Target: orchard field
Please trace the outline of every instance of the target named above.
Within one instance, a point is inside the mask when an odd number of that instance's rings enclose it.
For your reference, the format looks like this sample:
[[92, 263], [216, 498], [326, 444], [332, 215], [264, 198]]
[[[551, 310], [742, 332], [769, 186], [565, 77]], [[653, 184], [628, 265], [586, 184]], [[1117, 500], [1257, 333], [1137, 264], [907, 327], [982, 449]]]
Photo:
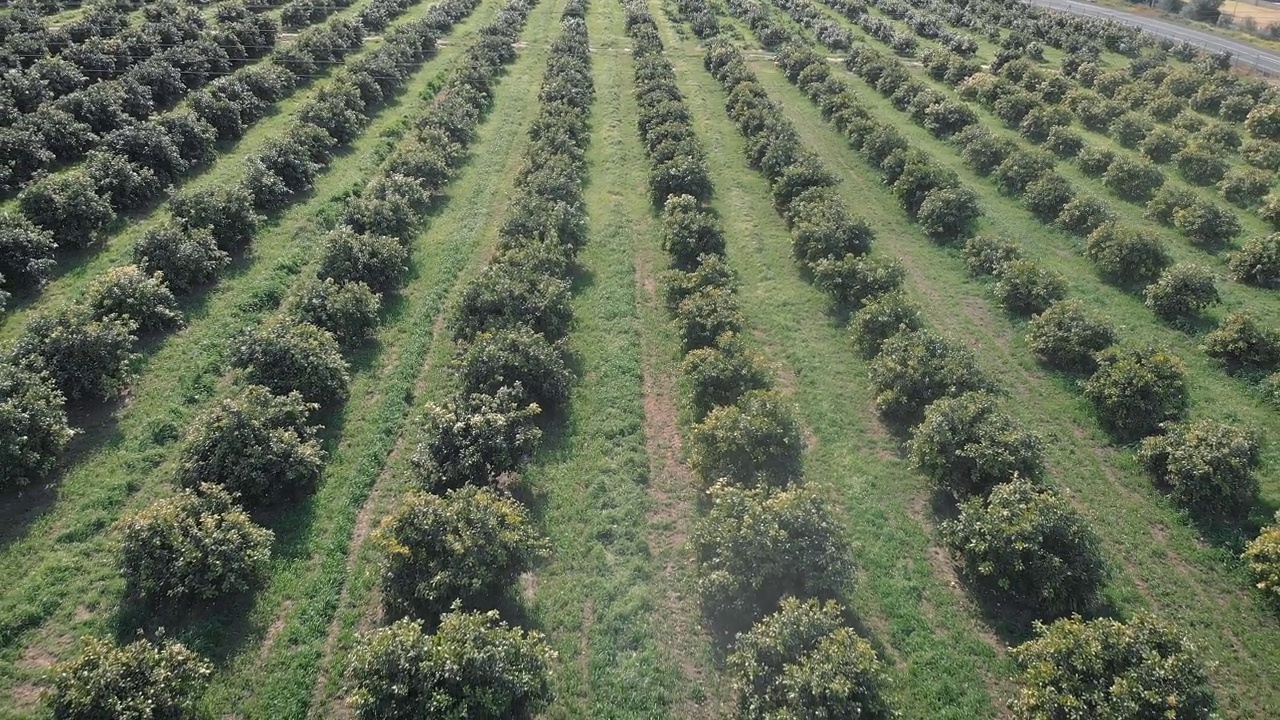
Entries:
[[31, 718], [945, 718], [1280, 718], [1280, 90], [1236, 71], [1229, 60], [1111, 24], [994, 0], [327, 0], [59, 4], [32, 0], [0, 10], [0, 720]]

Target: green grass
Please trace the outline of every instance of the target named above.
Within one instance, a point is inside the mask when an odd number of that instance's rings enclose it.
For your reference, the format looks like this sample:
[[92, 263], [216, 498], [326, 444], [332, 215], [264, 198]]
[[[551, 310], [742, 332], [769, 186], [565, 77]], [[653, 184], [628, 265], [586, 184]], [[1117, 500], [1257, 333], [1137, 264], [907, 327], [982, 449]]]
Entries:
[[[846, 199], [877, 228], [879, 248], [904, 257], [911, 291], [924, 306], [930, 324], [963, 339], [978, 351], [980, 363], [1011, 391], [1010, 409], [1049, 441], [1051, 478], [1085, 513], [1101, 536], [1114, 572], [1107, 596], [1122, 613], [1145, 607], [1181, 623], [1217, 666], [1213, 674], [1225, 717], [1260, 717], [1274, 715], [1279, 701], [1268, 678], [1276, 666], [1277, 618], [1249, 593], [1249, 581], [1235, 559], [1236, 546], [1209, 543], [1156, 492], [1128, 452], [1112, 450], [1071, 381], [1046, 373], [1035, 364], [1020, 337], [1020, 325], [995, 307], [982, 285], [967, 278], [957, 254], [934, 247], [906, 220], [873, 171], [866, 167], [823, 120], [819, 112], [766, 61], [752, 64], [769, 94], [782, 104], [804, 139], [842, 179]], [[911, 142], [957, 170], [982, 197], [987, 213], [981, 231], [1004, 233], [1025, 243], [1041, 261], [1066, 273], [1072, 285], [1071, 294], [1102, 308], [1119, 323], [1126, 340], [1167, 342], [1187, 359], [1192, 372], [1194, 414], [1253, 423], [1274, 436], [1275, 417], [1201, 357], [1187, 337], [1159, 326], [1137, 301], [1097, 281], [1077, 254], [1059, 246], [1064, 236], [1038, 225], [1027, 213], [963, 170], [951, 150], [906, 121], [873, 92], [854, 81], [875, 116], [895, 124]], [[1266, 507], [1277, 502], [1276, 454], [1270, 450], [1261, 475]]]
[[[0, 563], [0, 575], [8, 582], [0, 606], [0, 635], [6, 639], [0, 663], [4, 692], [16, 683], [27, 685], [37, 678], [47, 660], [64, 657], [74, 649], [74, 638], [84, 633], [132, 635], [128, 614], [120, 616], [122, 587], [115, 565], [112, 525], [118, 517], [170, 491], [168, 480], [176, 437], [219, 390], [225, 353], [234, 334], [264, 315], [299, 276], [312, 254], [315, 235], [343, 195], [363, 185], [380, 164], [389, 140], [383, 136], [417, 115], [419, 101], [403, 101], [428, 84], [450, 57], [461, 52], [456, 46], [430, 62], [409, 81], [401, 100], [383, 109], [363, 136], [319, 178], [311, 200], [294, 206], [258, 235], [253, 254], [190, 313], [188, 326], [143, 359], [139, 377], [123, 406], [100, 413], [70, 460], [72, 467], [47, 497], [28, 497], [25, 502], [36, 504], [25, 514], [15, 513]], [[340, 476], [344, 484], [325, 482], [314, 499], [273, 519], [280, 547], [271, 580], [251, 611], [237, 606], [210, 614], [188, 629], [198, 647], [224, 661], [241, 650], [248, 638], [259, 637], [277, 614], [267, 608], [302, 587], [317, 593], [317, 581], [329, 567], [320, 562], [330, 542], [342, 549], [360, 499], [358, 478]], [[348, 452], [356, 458], [366, 450], [335, 445], [334, 437], [357, 436], [367, 419], [356, 413], [351, 420], [335, 417], [325, 435], [335, 464]], [[484, 7], [467, 22], [476, 28], [495, 7]], [[368, 351], [355, 362], [357, 372], [365, 368], [376, 351]], [[369, 381], [357, 375], [356, 388]], [[302, 699], [310, 698], [309, 680]]]
[[524, 477], [553, 550], [549, 561], [536, 569], [526, 589], [534, 625], [547, 634], [560, 659], [552, 672], [556, 699], [546, 718], [670, 718], [674, 706], [694, 692], [658, 639], [665, 631], [662, 594], [654, 583], [655, 567], [648, 545], [649, 465], [644, 436], [644, 403], [633, 250], [636, 235], [652, 238], [644, 170], [648, 164], [640, 149], [631, 92], [632, 69], [618, 4], [612, 0], [591, 0], [588, 17], [596, 98], [591, 117], [590, 171], [584, 195], [589, 218], [588, 241], [578, 258], [581, 269], [574, 282], [575, 323], [569, 341], [579, 374], [562, 421], [554, 426]]

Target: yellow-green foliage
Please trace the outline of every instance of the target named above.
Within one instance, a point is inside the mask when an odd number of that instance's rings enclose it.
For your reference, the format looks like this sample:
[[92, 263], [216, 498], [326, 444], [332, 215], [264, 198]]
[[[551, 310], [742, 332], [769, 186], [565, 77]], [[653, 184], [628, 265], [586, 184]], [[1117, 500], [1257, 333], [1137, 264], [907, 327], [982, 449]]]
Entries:
[[1182, 632], [1151, 615], [1140, 614], [1126, 624], [1107, 618], [1087, 622], [1076, 616], [1036, 627], [1036, 637], [1013, 650], [1013, 657], [1022, 669], [1021, 690], [1011, 704], [1015, 720], [1060, 720], [1064, 718], [1159, 718], [1163, 720], [1210, 720], [1216, 703], [1199, 653]]
[[1277, 513], [1275, 524], [1263, 528], [1258, 536], [1248, 544], [1243, 556], [1256, 580], [1256, 587], [1272, 601], [1280, 603], [1280, 513]]
[[732, 679], [736, 700], [735, 719], [740, 720], [767, 720], [797, 718], [860, 718], [864, 720], [885, 720], [895, 717], [883, 693], [889, 679], [872, 646], [843, 623], [842, 610], [835, 602], [822, 603], [788, 598], [777, 612], [765, 618], [738, 639], [726, 664]]
[[171, 641], [154, 643], [143, 638], [121, 648], [95, 638], [85, 637], [83, 650], [75, 659], [54, 668], [48, 700], [56, 720], [194, 720], [197, 716], [197, 703], [213, 672], [211, 665], [181, 644]]
[[438, 631], [427, 636], [420, 622], [404, 619], [362, 637], [356, 647], [350, 665], [354, 688], [350, 699], [359, 720], [416, 720], [420, 718], [466, 718], [470, 720], [509, 720], [533, 718], [551, 702], [550, 666], [557, 656], [538, 633], [508, 627], [495, 612], [481, 613], [450, 612], [442, 616]]
[[489, 489], [468, 486], [440, 496], [422, 493], [410, 495], [382, 524], [374, 537], [384, 553], [382, 574], [383, 602], [392, 617], [407, 615], [431, 620], [457, 603], [466, 610], [493, 606], [534, 559], [546, 553], [547, 545], [535, 529], [522, 505]]

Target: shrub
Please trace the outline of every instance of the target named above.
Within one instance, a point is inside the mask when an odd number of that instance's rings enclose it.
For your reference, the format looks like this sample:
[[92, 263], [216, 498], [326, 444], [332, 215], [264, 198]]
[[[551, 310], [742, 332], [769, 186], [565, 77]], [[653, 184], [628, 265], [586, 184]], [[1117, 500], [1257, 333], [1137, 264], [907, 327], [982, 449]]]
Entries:
[[972, 126], [956, 135], [956, 142], [962, 146], [962, 159], [968, 166], [980, 175], [989, 175], [1009, 157], [1017, 148], [1017, 144], [1005, 138], [997, 136], [986, 129], [978, 126]]
[[176, 474], [180, 485], [192, 488], [207, 482], [220, 485], [252, 505], [264, 504], [310, 488], [319, 478], [325, 457], [315, 434], [318, 428], [307, 424], [308, 416], [317, 406], [306, 403], [298, 393], [278, 397], [262, 386], [247, 386], [236, 397], [225, 399], [196, 419], [189, 428], [182, 445]]
[[54, 241], [61, 247], [80, 248], [88, 247], [97, 241], [100, 233], [115, 219], [115, 213], [107, 199], [99, 195], [92, 179], [81, 170], [51, 176], [29, 186], [18, 196], [18, 206], [22, 214], [36, 226], [50, 232]]
[[524, 324], [555, 342], [566, 335], [572, 321], [568, 282], [507, 264], [496, 264], [485, 268], [477, 278], [464, 287], [452, 320], [454, 340], [467, 340], [484, 331], [511, 328]]
[[925, 109], [924, 127], [937, 137], [947, 138], [969, 126], [975, 124], [978, 120], [976, 113], [967, 104], [957, 101], [948, 99], [933, 104]]
[[345, 400], [349, 379], [346, 361], [342, 358], [338, 344], [331, 333], [311, 324], [293, 322], [287, 317], [279, 317], [241, 334], [231, 360], [232, 366], [241, 369], [244, 382], [263, 386], [280, 395], [298, 391], [307, 402], [328, 404]]
[[1094, 405], [1107, 429], [1120, 440], [1131, 441], [1153, 434], [1163, 422], [1182, 418], [1188, 403], [1186, 370], [1182, 361], [1165, 349], [1147, 346], [1139, 348], [1110, 348], [1097, 355], [1098, 369], [1083, 384], [1084, 394]]
[[[415, 180], [391, 175], [386, 181], [375, 180], [361, 195], [349, 197], [343, 205], [341, 213], [341, 222], [357, 233], [388, 236], [407, 240], [416, 233], [419, 217], [414, 208], [425, 207], [430, 201], [427, 191]], [[528, 219], [518, 210], [513, 213], [513, 218]]]
[[879, 166], [890, 155], [896, 150], [908, 148], [908, 143], [894, 127], [886, 125], [881, 125], [868, 133], [863, 142], [862, 151], [872, 165]]
[[98, 720], [108, 718], [135, 720], [181, 720], [198, 717], [197, 704], [212, 676], [212, 666], [182, 644], [172, 641], [152, 642], [143, 638], [122, 647], [90, 637], [84, 637], [79, 655], [67, 663], [54, 667], [48, 700], [56, 720]]
[[1113, 210], [1102, 200], [1093, 196], [1081, 195], [1067, 203], [1054, 222], [1068, 232], [1081, 236], [1087, 236], [1102, 226], [1116, 220], [1116, 216]]
[[1183, 109], [1170, 121], [1170, 125], [1175, 128], [1190, 133], [1197, 132], [1203, 128], [1205, 124], [1205, 120], [1199, 115], [1189, 109]]
[[849, 587], [853, 574], [845, 534], [816, 493], [806, 489], [739, 488], [719, 482], [708, 490], [709, 508], [696, 525], [691, 541], [697, 558], [697, 584], [705, 610], [727, 630], [742, 627], [777, 608], [779, 602], [788, 596], [829, 597]]
[[427, 405], [423, 429], [425, 440], [417, 449], [413, 460], [428, 487], [440, 491], [469, 484], [486, 485], [494, 483], [503, 474], [517, 470], [527, 457], [531, 455], [541, 438], [541, 431], [533, 422], [541, 409], [536, 405], [520, 405], [521, 388], [501, 388], [495, 395], [471, 395], [443, 405]]
[[1222, 118], [1231, 122], [1241, 122], [1245, 120], [1249, 112], [1254, 106], [1254, 102], [1253, 98], [1243, 95], [1237, 95], [1226, 98], [1223, 102], [1218, 112]]
[[957, 518], [943, 523], [942, 532], [950, 551], [959, 559], [965, 575], [976, 585], [988, 591], [1006, 594], [1019, 603], [1034, 608], [1040, 617], [1058, 617], [1095, 606], [1106, 572], [1100, 551], [1100, 543], [1068, 501], [1049, 489], [1039, 487], [1026, 479], [1015, 478], [993, 488], [987, 498], [978, 497], [962, 503]]
[[889, 679], [872, 646], [842, 622], [842, 609], [833, 602], [802, 601], [795, 598], [786, 598], [777, 612], [765, 618], [736, 640], [733, 653], [726, 662], [736, 700], [735, 718], [743, 720], [765, 720], [775, 718], [858, 718], [868, 720], [886, 720], [895, 717], [882, 693]]
[[[1181, 99], [1168, 94], [1163, 94], [1156, 97], [1148, 103], [1145, 109], [1151, 116], [1160, 122], [1165, 123], [1170, 122], [1186, 109], [1187, 103]], [[1161, 130], [1158, 126], [1155, 130]]]
[[711, 346], [720, 335], [726, 332], [737, 332], [744, 324], [743, 316], [738, 309], [736, 294], [726, 288], [711, 287], [691, 294], [681, 301], [674, 314], [674, 321], [685, 351]]
[[930, 189], [916, 212], [916, 219], [923, 231], [931, 238], [944, 244], [953, 242], [968, 235], [974, 222], [982, 214], [976, 192], [962, 186]]
[[1167, 321], [1185, 320], [1196, 315], [1205, 308], [1221, 301], [1212, 271], [1206, 267], [1189, 263], [1182, 263], [1170, 267], [1153, 283], [1144, 290], [1145, 303], [1157, 316]]
[[12, 364], [0, 365], [0, 493], [15, 488], [21, 488], [44, 477], [54, 469], [60, 456], [74, 432], [68, 425], [63, 396], [46, 377], [32, 373]]
[[899, 260], [856, 256], [849, 254], [838, 260], [827, 258], [811, 264], [809, 268], [813, 275], [815, 285], [832, 297], [837, 304], [857, 308], [879, 297], [900, 287], [905, 277], [905, 270]]
[[1054, 165], [1052, 156], [1040, 150], [1028, 151], [1020, 150], [1010, 154], [994, 171], [993, 175], [1001, 191], [1009, 195], [1020, 196], [1026, 187], [1045, 172], [1052, 169]]
[[1198, 141], [1217, 148], [1221, 151], [1239, 148], [1242, 144], [1242, 140], [1237, 129], [1230, 124], [1221, 122], [1210, 122], [1197, 133]]
[[1086, 244], [1086, 256], [1102, 274], [1123, 285], [1134, 287], [1146, 285], [1156, 280], [1171, 261], [1164, 242], [1159, 237], [1139, 229], [1114, 223], [1107, 223], [1090, 234]]
[[1168, 489], [1174, 502], [1184, 508], [1202, 514], [1232, 513], [1248, 507], [1257, 497], [1259, 484], [1253, 472], [1261, 461], [1259, 442], [1255, 433], [1228, 424], [1211, 421], [1200, 421], [1189, 423], [1173, 423], [1164, 425], [1164, 434], [1145, 438], [1137, 456], [1159, 485]]
[[1146, 136], [1140, 145], [1140, 149], [1143, 155], [1154, 163], [1166, 163], [1173, 159], [1187, 144], [1187, 138], [1185, 133], [1169, 127], [1162, 126], [1156, 128]]
[[883, 295], [859, 309], [852, 317], [850, 323], [851, 335], [860, 354], [865, 358], [871, 359], [879, 353], [885, 341], [899, 333], [920, 330], [923, 326], [923, 319], [918, 308], [906, 298], [902, 292], [896, 291]]
[[1260, 103], [1249, 112], [1244, 124], [1247, 131], [1256, 138], [1271, 140], [1280, 140], [1280, 104], [1273, 103]]
[[686, 269], [695, 267], [699, 256], [706, 254], [720, 255], [724, 253], [725, 243], [717, 219], [708, 209], [701, 207], [696, 198], [688, 195], [670, 196], [663, 207], [661, 224], [663, 249], [670, 255], [674, 266]]
[[1035, 143], [1040, 144], [1045, 143], [1051, 132], [1060, 127], [1066, 127], [1070, 125], [1072, 117], [1071, 113], [1067, 108], [1054, 105], [1045, 105], [1033, 109], [1024, 116], [1019, 126], [1020, 134]]
[[1280, 372], [1276, 372], [1266, 377], [1258, 384], [1257, 389], [1263, 400], [1275, 409], [1280, 409]]
[[1044, 146], [1060, 158], [1065, 159], [1075, 158], [1082, 150], [1084, 146], [1084, 141], [1082, 137], [1067, 127], [1059, 126], [1051, 128], [1045, 140]]
[[1013, 656], [1022, 671], [1021, 689], [1011, 704], [1015, 720], [1045, 720], [1071, 716], [1095, 718], [1166, 718], [1170, 720], [1210, 720], [1216, 703], [1198, 651], [1181, 632], [1150, 615], [1140, 613], [1126, 624], [1106, 617], [1086, 622], [1077, 617], [1059, 620], [1048, 626], [1036, 625], [1036, 637], [1013, 650]]
[[798, 199], [786, 210], [792, 222], [791, 241], [793, 255], [803, 262], [815, 262], [824, 258], [842, 258], [848, 254], [863, 255], [870, 249], [874, 236], [872, 229], [863, 219], [849, 216], [844, 202], [827, 189], [810, 192]]
[[1248, 168], [1237, 168], [1228, 171], [1217, 186], [1218, 190], [1227, 201], [1242, 208], [1251, 208], [1260, 204], [1269, 191], [1274, 177], [1274, 173]]
[[0, 213], [0, 274], [8, 286], [41, 287], [46, 282], [55, 265], [54, 252], [57, 246], [50, 231], [36, 226], [24, 217], [7, 213]]
[[1273, 233], [1267, 236], [1257, 236], [1246, 241], [1239, 250], [1228, 255], [1228, 270], [1231, 278], [1241, 282], [1266, 287], [1280, 286], [1280, 233]]
[[135, 355], [132, 351], [136, 338], [136, 326], [133, 321], [112, 316], [97, 320], [82, 309], [68, 308], [32, 320], [14, 345], [12, 357], [24, 367], [38, 373], [47, 373], [59, 391], [69, 400], [94, 399], [105, 400], [116, 396], [132, 376], [131, 365]]
[[970, 351], [958, 348], [929, 329], [897, 334], [885, 342], [879, 355], [872, 361], [869, 373], [874, 392], [877, 409], [891, 419], [913, 424], [921, 418], [926, 407], [936, 400], [970, 391], [987, 390], [990, 384], [982, 375]]
[[383, 554], [381, 581], [383, 603], [389, 617], [416, 617], [431, 621], [451, 608], [480, 609], [492, 606], [504, 597], [520, 575], [538, 558], [547, 553], [547, 542], [541, 538], [523, 506], [515, 500], [475, 486], [466, 486], [441, 496], [423, 493], [410, 494], [382, 523], [374, 537]]
[[1155, 126], [1150, 116], [1135, 112], [1126, 112], [1112, 121], [1108, 127], [1108, 134], [1125, 148], [1135, 148]]
[[1025, 188], [1022, 198], [1024, 206], [1043, 221], [1051, 221], [1057, 217], [1065, 206], [1075, 197], [1075, 193], [1068, 180], [1056, 172], [1050, 171], [1042, 174]]
[[1221, 148], [1199, 142], [1191, 142], [1173, 157], [1176, 165], [1186, 181], [1199, 185], [1213, 185], [1222, 179], [1230, 167]]
[[1247, 544], [1243, 556], [1256, 582], [1255, 586], [1273, 603], [1280, 603], [1280, 513], [1277, 513], [1275, 524], [1262, 528], [1258, 536]]
[[1262, 325], [1252, 314], [1245, 310], [1228, 314], [1218, 328], [1206, 335], [1201, 347], [1211, 357], [1223, 362], [1233, 371], [1247, 368], [1267, 371], [1280, 365], [1280, 330]]
[[1081, 150], [1076, 157], [1076, 161], [1082, 173], [1090, 177], [1101, 177], [1114, 161], [1116, 157], [1114, 152], [1103, 147], [1089, 146]]
[[1092, 373], [1096, 368], [1094, 356], [1115, 343], [1118, 337], [1111, 324], [1087, 311], [1084, 303], [1076, 298], [1053, 303], [1041, 313], [1032, 317], [1028, 327], [1027, 342], [1030, 349], [1041, 361], [1059, 369], [1073, 372]]
[[336, 282], [332, 277], [321, 280], [310, 279], [301, 284], [286, 304], [284, 312], [292, 324], [311, 325], [330, 333], [344, 349], [353, 349], [369, 337], [377, 323], [381, 302], [380, 297], [363, 282]]
[[1262, 141], [1255, 140], [1246, 142], [1242, 146], [1240, 152], [1246, 163], [1259, 169], [1276, 171], [1280, 169], [1280, 142]]
[[319, 278], [331, 278], [339, 282], [360, 282], [377, 292], [386, 293], [397, 287], [406, 270], [407, 250], [396, 239], [386, 236], [361, 234], [344, 227], [329, 232], [323, 238], [318, 274]]
[[1145, 218], [1167, 225], [1172, 225], [1175, 212], [1199, 202], [1199, 198], [1193, 191], [1170, 184], [1166, 184], [1160, 188], [1146, 207]]
[[565, 360], [565, 350], [562, 344], [552, 344], [543, 336], [525, 327], [481, 333], [459, 349], [454, 365], [458, 372], [459, 388], [462, 395], [495, 395], [501, 388], [508, 387], [517, 390], [520, 405], [535, 403], [545, 409], [561, 408], [567, 400], [572, 377]]
[[1102, 176], [1103, 184], [1122, 198], [1132, 202], [1146, 202], [1164, 182], [1164, 178], [1159, 169], [1149, 162], [1126, 157], [1117, 157]]
[[707, 485], [724, 478], [736, 486], [784, 486], [800, 478], [804, 439], [793, 408], [777, 391], [755, 390], [742, 394], [737, 403], [712, 409], [703, 420], [692, 427], [690, 433], [690, 463]]
[[1268, 223], [1274, 228], [1280, 230], [1280, 192], [1273, 192], [1265, 198], [1262, 206], [1258, 211], [1259, 217]]
[[674, 270], [664, 273], [661, 279], [661, 289], [664, 303], [668, 311], [674, 315], [682, 302], [697, 293], [715, 288], [721, 289], [730, 293], [736, 292], [737, 277], [722, 256], [705, 256], [700, 259], [698, 267], [692, 271]]
[[726, 333], [718, 337], [714, 346], [696, 349], [687, 354], [682, 362], [680, 374], [690, 387], [689, 398], [696, 419], [700, 420], [715, 408], [735, 405], [743, 395], [752, 391], [769, 389], [771, 382], [770, 376], [765, 367], [763, 358], [749, 350], [745, 342], [736, 333]]
[[1006, 238], [999, 236], [977, 236], [967, 241], [962, 254], [970, 274], [977, 276], [981, 276], [998, 274], [1000, 270], [1006, 263], [1023, 258], [1021, 246]]
[[773, 198], [777, 207], [786, 208], [794, 200], [808, 190], [820, 187], [829, 187], [835, 185], [835, 179], [822, 165], [816, 155], [802, 154], [791, 163], [782, 168], [780, 174], [770, 174]]
[[101, 320], [113, 315], [132, 322], [141, 330], [156, 330], [181, 326], [183, 321], [176, 299], [165, 283], [161, 273], [147, 275], [134, 264], [110, 269], [90, 284], [83, 302], [92, 317]]
[[1037, 480], [1043, 474], [1043, 443], [1038, 436], [1025, 430], [1010, 416], [1000, 411], [993, 396], [985, 393], [974, 392], [940, 399], [926, 407], [923, 421], [916, 427], [908, 444], [908, 452], [912, 465], [928, 477], [935, 487], [959, 499], [985, 494], [996, 484], [1007, 481], [1016, 475]]
[[1041, 267], [1036, 261], [1021, 259], [1003, 263], [997, 274], [998, 279], [993, 288], [996, 297], [1005, 308], [1012, 312], [1028, 315], [1041, 312], [1053, 302], [1062, 299], [1066, 293], [1066, 280], [1060, 273]]
[[420, 622], [403, 619], [361, 637], [352, 654], [350, 669], [353, 685], [351, 701], [359, 720], [412, 720], [425, 717], [466, 718], [473, 720], [527, 720], [536, 716], [551, 703], [550, 667], [556, 656], [539, 633], [508, 627], [493, 610], [487, 613], [450, 612], [442, 616], [436, 634], [426, 635]]
[[174, 497], [160, 500], [122, 522], [122, 561], [123, 575], [131, 591], [153, 604], [175, 603], [177, 607], [190, 600], [206, 601], [245, 590], [264, 575], [274, 537], [272, 532], [256, 525], [236, 503], [234, 496], [217, 485], [204, 484], [195, 491], [185, 490]]
[[995, 102], [992, 108], [995, 115], [1011, 127], [1016, 127], [1030, 111], [1041, 106], [1041, 101], [1035, 96], [1028, 92], [1015, 90], [1006, 94]]
[[666, 143], [654, 152], [653, 163], [648, 174], [652, 200], [659, 204], [671, 195], [690, 195], [701, 198], [709, 197], [711, 193], [710, 181], [707, 175], [706, 159], [696, 144], [690, 143], [669, 149], [676, 152], [660, 158], [658, 152], [666, 149], [665, 145], [675, 145], [675, 143]]
[[146, 273], [161, 273], [170, 289], [175, 293], [184, 294], [201, 285], [211, 282], [230, 263], [230, 256], [219, 248], [210, 228], [201, 228], [188, 230], [174, 224], [166, 224], [146, 231], [133, 249], [133, 262]]
[[[95, 193], [111, 207], [121, 212], [129, 212], [139, 209], [145, 203], [163, 192], [164, 184], [152, 169], [133, 162], [123, 155], [100, 150], [90, 153], [82, 169], [93, 185]], [[97, 229], [106, 228], [105, 224]]]

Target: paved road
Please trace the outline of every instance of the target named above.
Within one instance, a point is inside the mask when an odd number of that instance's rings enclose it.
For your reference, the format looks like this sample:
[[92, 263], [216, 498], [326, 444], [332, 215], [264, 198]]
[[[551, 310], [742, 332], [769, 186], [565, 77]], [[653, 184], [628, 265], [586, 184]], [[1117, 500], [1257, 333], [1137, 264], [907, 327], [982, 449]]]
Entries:
[[1082, 15], [1107, 17], [1130, 25], [1134, 25], [1153, 34], [1179, 41], [1184, 41], [1216, 51], [1228, 51], [1242, 64], [1255, 67], [1270, 76], [1280, 76], [1280, 54], [1269, 52], [1247, 44], [1166, 20], [1151, 18], [1075, 0], [1025, 0], [1035, 5]]

